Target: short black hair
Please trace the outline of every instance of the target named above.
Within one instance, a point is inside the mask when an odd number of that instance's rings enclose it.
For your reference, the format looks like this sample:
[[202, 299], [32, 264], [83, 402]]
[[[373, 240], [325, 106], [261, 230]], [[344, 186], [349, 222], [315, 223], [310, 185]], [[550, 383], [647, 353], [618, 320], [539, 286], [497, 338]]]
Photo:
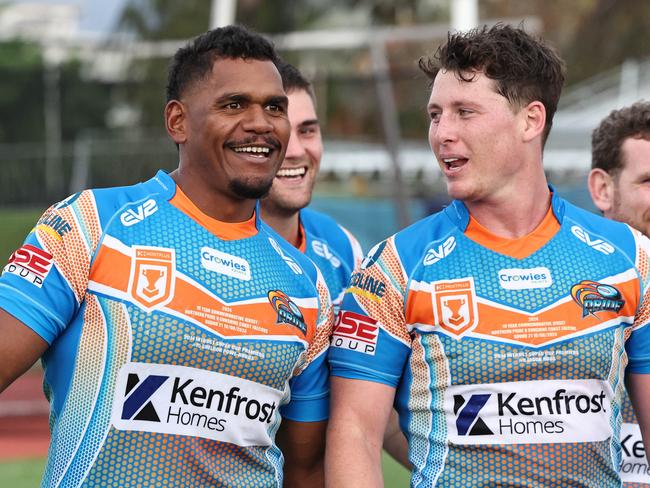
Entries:
[[622, 146], [627, 138], [637, 138], [650, 140], [650, 102], [641, 100], [627, 107], [615, 110], [602, 120], [598, 127], [592, 133], [592, 168], [599, 168], [616, 177], [623, 167], [621, 152]]
[[233, 25], [211, 30], [199, 35], [177, 51], [171, 61], [168, 72], [168, 80], [166, 90], [166, 101], [179, 100], [189, 85], [204, 78], [211, 70], [216, 59], [223, 58], [236, 58], [262, 60], [268, 60], [278, 66], [280, 61], [273, 44], [262, 36], [239, 25]]
[[304, 90], [311, 98], [315, 107], [316, 103], [316, 98], [312, 83], [305, 78], [298, 68], [283, 60], [281, 60], [278, 66], [278, 69], [282, 78], [284, 90], [288, 93], [299, 90]]
[[496, 82], [497, 92], [506, 98], [513, 107], [522, 107], [533, 101], [539, 101], [544, 105], [546, 112], [546, 123], [542, 139], [544, 144], [550, 131], [565, 78], [565, 64], [553, 48], [548, 45], [541, 39], [536, 39], [524, 31], [522, 27], [514, 27], [500, 22], [490, 27], [484, 26], [465, 32], [449, 33], [447, 42], [440, 46], [432, 56], [422, 57], [419, 61], [419, 68], [433, 81], [440, 70], [453, 71], [461, 81], [472, 81], [478, 70]]

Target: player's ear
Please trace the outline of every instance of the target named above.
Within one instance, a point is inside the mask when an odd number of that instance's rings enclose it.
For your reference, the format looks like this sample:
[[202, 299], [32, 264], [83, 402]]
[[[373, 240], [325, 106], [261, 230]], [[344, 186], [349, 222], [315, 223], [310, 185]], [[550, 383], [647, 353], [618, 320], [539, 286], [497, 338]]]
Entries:
[[182, 102], [175, 100], [170, 100], [165, 107], [165, 111], [164, 112], [166, 129], [169, 135], [176, 144], [181, 144], [186, 142], [187, 138], [187, 130], [186, 126], [187, 120], [186, 113], [186, 109]]
[[523, 123], [523, 138], [526, 143], [542, 135], [545, 127], [546, 119], [546, 111], [544, 105], [539, 101], [533, 101], [522, 109]]
[[602, 169], [598, 168], [593, 168], [588, 175], [588, 187], [590, 194], [595, 206], [606, 216], [607, 216], [613, 205], [614, 195], [614, 181], [611, 175]]

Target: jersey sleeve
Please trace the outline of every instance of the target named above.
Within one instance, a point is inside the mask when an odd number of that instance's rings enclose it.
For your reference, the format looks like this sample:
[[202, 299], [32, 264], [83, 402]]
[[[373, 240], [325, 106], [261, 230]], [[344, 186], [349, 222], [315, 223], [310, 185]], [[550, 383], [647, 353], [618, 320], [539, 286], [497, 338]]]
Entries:
[[94, 199], [91, 192], [87, 191], [72, 196], [48, 209], [38, 221], [20, 248], [12, 254], [0, 278], [0, 307], [29, 327], [50, 344], [62, 333], [77, 312], [86, 290], [92, 253], [99, 239], [100, 227]]
[[636, 243], [636, 259], [635, 266], [640, 276], [640, 293], [641, 297], [639, 306], [635, 317], [631, 335], [627, 341], [626, 346], [629, 361], [628, 366], [628, 372], [646, 374], [650, 373], [650, 322], [650, 240], [639, 232], [633, 229], [634, 236]]
[[291, 401], [283, 407], [281, 412], [283, 417], [294, 421], [311, 422], [326, 420], [329, 416], [329, 370], [326, 357], [334, 321], [332, 305], [328, 289], [320, 271], [317, 271], [317, 284], [319, 309], [318, 320], [314, 337], [306, 351], [305, 360], [299, 368], [299, 373], [289, 381], [291, 393]]
[[395, 247], [394, 239], [390, 238], [374, 247], [352, 276], [344, 297], [334, 330], [329, 355], [331, 375], [353, 379], [359, 379], [387, 384], [394, 387], [398, 385], [406, 361], [410, 352], [411, 343], [405, 320], [406, 275]]

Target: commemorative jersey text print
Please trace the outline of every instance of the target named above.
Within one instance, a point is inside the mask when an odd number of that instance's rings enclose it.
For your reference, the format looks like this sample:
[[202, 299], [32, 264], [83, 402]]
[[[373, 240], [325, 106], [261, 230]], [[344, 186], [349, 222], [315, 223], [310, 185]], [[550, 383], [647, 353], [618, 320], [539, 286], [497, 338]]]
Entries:
[[402, 429], [408, 435], [413, 487], [530, 486], [558, 487], [579, 486], [598, 488], [620, 486], [621, 452], [620, 414], [625, 393], [623, 379], [626, 366], [634, 373], [650, 373], [648, 318], [648, 240], [625, 225], [608, 221], [579, 209], [553, 195], [552, 210], [557, 228], [544, 244], [526, 256], [515, 257], [495, 251], [465, 235], [470, 216], [459, 201], [390, 238], [369, 251], [344, 298], [329, 352], [333, 375], [377, 381], [396, 387], [396, 403]]
[[4, 269], [0, 284], [0, 305], [52, 344], [44, 357], [45, 385], [51, 405], [52, 442], [42, 486], [77, 487], [282, 486], [282, 459], [274, 439], [282, 417], [302, 421], [321, 421], [328, 417], [328, 373], [325, 356], [333, 321], [329, 296], [324, 280], [312, 263], [259, 220], [251, 221], [252, 233], [223, 240], [176, 206], [176, 186], [169, 176], [161, 172], [153, 180], [131, 187], [87, 191], [73, 196], [49, 209]]

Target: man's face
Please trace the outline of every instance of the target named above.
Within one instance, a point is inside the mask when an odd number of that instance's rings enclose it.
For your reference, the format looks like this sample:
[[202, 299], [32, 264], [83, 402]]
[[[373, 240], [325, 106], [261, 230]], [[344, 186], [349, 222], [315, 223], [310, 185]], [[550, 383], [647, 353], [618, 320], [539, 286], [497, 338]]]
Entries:
[[520, 135], [522, 125], [520, 112], [515, 113], [506, 98], [495, 92], [494, 82], [478, 71], [473, 80], [469, 82], [459, 80], [453, 71], [440, 71], [434, 81], [428, 106], [430, 117], [429, 142], [447, 182], [448, 193], [452, 198], [475, 203], [484, 202], [503, 192], [513, 191], [514, 187], [519, 185], [517, 178], [523, 167], [522, 146]]
[[604, 212], [606, 217], [627, 223], [650, 237], [650, 141], [645, 139], [627, 138], [623, 143], [621, 148], [622, 168], [617, 177], [613, 179], [614, 191], [611, 209]]
[[271, 190], [262, 203], [267, 210], [277, 214], [292, 215], [309, 204], [319, 168], [323, 150], [320, 128], [313, 101], [310, 95], [305, 90], [299, 89], [288, 93], [289, 104], [288, 112], [291, 129], [291, 134], [284, 160], [273, 182]]
[[287, 100], [279, 73], [273, 63], [268, 61], [223, 58], [215, 61], [211, 72], [203, 79], [192, 83], [181, 98], [186, 114], [185, 136], [182, 149], [184, 156], [195, 173], [218, 192], [230, 199], [253, 199], [261, 197], [269, 190], [276, 172], [281, 163], [288, 141], [290, 128], [287, 113]]

